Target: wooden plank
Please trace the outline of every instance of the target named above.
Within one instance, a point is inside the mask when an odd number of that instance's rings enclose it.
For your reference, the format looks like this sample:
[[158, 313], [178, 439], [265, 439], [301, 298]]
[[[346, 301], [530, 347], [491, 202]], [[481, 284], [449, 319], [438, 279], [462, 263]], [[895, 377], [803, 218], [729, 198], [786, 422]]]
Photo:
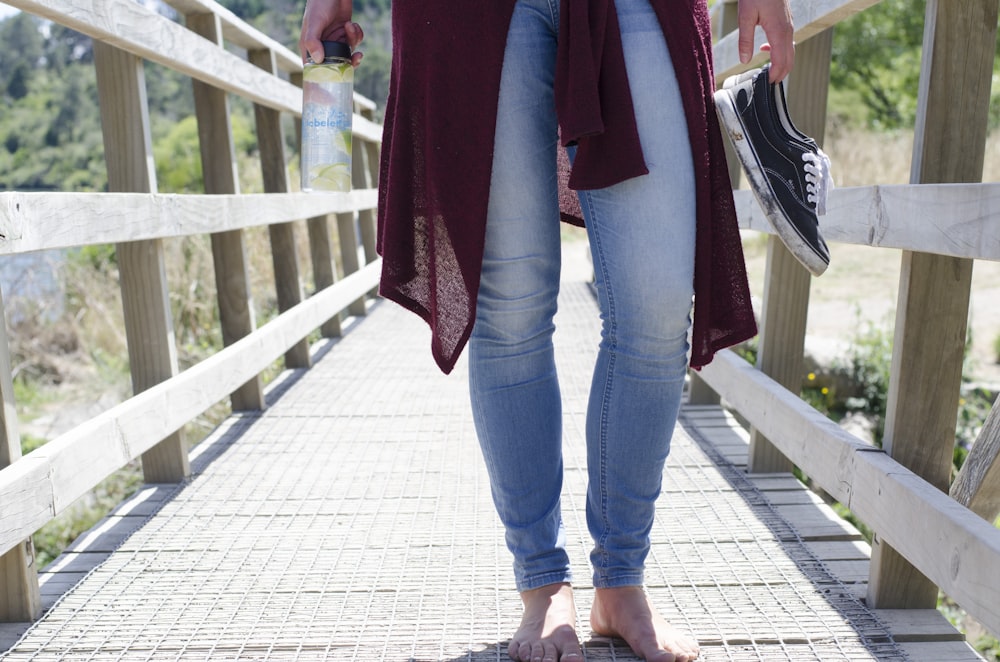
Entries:
[[[352, 139], [352, 188], [377, 188], [378, 174], [378, 150], [375, 144], [364, 140], [356, 135]], [[377, 216], [375, 210], [371, 209], [358, 211], [358, 221], [365, 260], [365, 264], [377, 259]]]
[[[790, 5], [795, 27], [794, 39], [798, 43], [803, 43], [814, 35], [834, 26], [841, 21], [877, 3], [880, 0], [790, 0]], [[762, 30], [757, 28], [753, 51], [754, 55], [750, 63], [742, 64], [739, 59], [738, 46], [738, 34], [735, 30], [720, 38], [713, 48], [713, 59], [717, 84], [719, 86], [726, 77], [759, 66], [768, 59], [768, 54], [760, 52], [759, 48], [766, 40]]]
[[[916, 251], [956, 257], [1000, 260], [1000, 183], [932, 184], [852, 187], [835, 188], [829, 196], [827, 214], [821, 218], [821, 228], [826, 241]], [[750, 190], [733, 191], [741, 228], [774, 234]]]
[[[952, 465], [954, 437], [963, 366], [972, 272], [972, 260], [903, 251], [883, 447], [895, 459], [943, 491], [948, 489]], [[979, 182], [982, 176], [998, 12], [997, 0], [965, 0], [956, 3], [931, 0], [927, 3], [920, 89], [910, 183]], [[878, 535], [874, 538], [868, 603], [876, 608], [935, 607], [938, 588]]]
[[[279, 69], [288, 72], [302, 71], [301, 57], [273, 39], [249, 25], [232, 12], [213, 0], [169, 0], [164, 3], [170, 6], [183, 16], [199, 14], [211, 14], [217, 17], [221, 26], [221, 38], [246, 50], [262, 49], [274, 51]], [[190, 29], [190, 23], [186, 23]]]
[[870, 560], [866, 558], [862, 560], [849, 560], [829, 561], [823, 562], [826, 568], [840, 583], [858, 585], [867, 583], [870, 572]]
[[0, 554], [5, 553], [114, 471], [190, 421], [269, 365], [303, 337], [374, 286], [378, 281], [382, 262], [376, 261], [334, 285], [316, 294], [239, 341], [174, 377], [150, 388], [51, 441], [0, 472], [0, 520], [5, 525], [0, 532]]
[[31, 622], [24, 622], [4, 623], [0, 622], [0, 653], [5, 652], [15, 644], [31, 626]]
[[[802, 364], [811, 275], [798, 262], [776, 236], [772, 235], [768, 239], [764, 298], [757, 359], [757, 368], [788, 388], [798, 393], [802, 380]], [[758, 429], [752, 427], [748, 455], [748, 470], [753, 473], [790, 472], [793, 466]]]
[[376, 207], [378, 191], [370, 189], [345, 193], [291, 193], [283, 194], [197, 195], [118, 193], [0, 193], [0, 255], [72, 247], [103, 243], [115, 243], [227, 231], [291, 221], [306, 217]]
[[849, 541], [809, 541], [804, 544], [818, 559], [825, 562], [846, 561], [868, 561], [870, 557], [870, 546], [864, 540], [853, 540]]
[[[377, 191], [371, 189], [341, 193], [244, 194], [237, 196], [211, 196], [168, 194], [145, 195], [117, 193], [44, 193], [0, 192], [0, 255], [151, 238], [199, 234], [251, 227], [365, 208], [372, 209], [377, 205]], [[822, 230], [828, 241], [899, 249], [978, 259], [1000, 260], [1000, 183], [907, 185], [837, 188], [831, 194], [827, 216], [822, 217]], [[773, 233], [749, 190], [733, 191], [742, 229]]]
[[[0, 553], [0, 622], [18, 622], [35, 620], [41, 613], [42, 607], [39, 590], [33, 543], [30, 536], [6, 553]], [[21, 460], [21, 442], [12, 379], [9, 345], [2, 292], [0, 292], [0, 470]], [[0, 507], [0, 521], [6, 525], [4, 516]]]
[[792, 525], [803, 540], [860, 540], [864, 538], [854, 527], [844, 520], [826, 504], [818, 503], [809, 504], [775, 505], [775, 509], [788, 523]]
[[825, 503], [819, 496], [801, 484], [801, 489], [795, 490], [761, 491], [768, 500], [770, 504], [776, 506], [787, 505], [820, 505]]
[[953, 641], [964, 641], [965, 637], [936, 609], [877, 609], [873, 612], [888, 628], [896, 642]]
[[[210, 195], [239, 193], [239, 183], [228, 96], [224, 91], [194, 79], [193, 88], [205, 192]], [[211, 240], [222, 336], [224, 345], [228, 345], [252, 332], [256, 326], [244, 234], [239, 230], [212, 233]], [[258, 376], [240, 387], [230, 397], [233, 411], [261, 410], [265, 407], [262, 379]], [[222, 31], [219, 19], [214, 13], [187, 15], [186, 22], [189, 29], [220, 46], [222, 45]]]
[[939, 662], [943, 660], [950, 662], [982, 662], [983, 658], [966, 642], [901, 642], [900, 647], [906, 654], [909, 662]]
[[[307, 220], [311, 261], [315, 286], [317, 291], [333, 285], [336, 280], [336, 272], [333, 255], [332, 240], [327, 215], [322, 215]], [[335, 316], [321, 326], [320, 331], [323, 336], [329, 338], [341, 336], [342, 330], [339, 316]]]
[[777, 491], [799, 491], [806, 488], [794, 475], [787, 473], [781, 474], [748, 474], [747, 479], [760, 490], [770, 493]]
[[[775, 234], [768, 238], [767, 259], [757, 361], [758, 368], [796, 394], [800, 391], [804, 373], [803, 366], [805, 337], [811, 279], [809, 272], [797, 261]], [[822, 145], [826, 121], [827, 92], [829, 85], [832, 44], [832, 30], [827, 30], [796, 46], [796, 65], [787, 83], [789, 112], [799, 128]], [[791, 471], [791, 464], [758, 430], [752, 429], [747, 467], [753, 472], [774, 472]]]
[[[284, 133], [279, 112], [261, 104], [254, 104], [257, 129], [258, 146], [265, 192], [282, 194], [290, 192], [290, 183], [286, 165]], [[269, 232], [277, 300], [279, 311], [283, 312], [302, 302], [303, 294], [294, 222], [269, 225]], [[304, 338], [285, 354], [285, 365], [289, 368], [307, 368], [311, 363], [308, 341]], [[251, 63], [273, 75], [278, 71], [273, 53], [268, 50], [251, 50], [247, 54]]]
[[1000, 407], [994, 403], [972, 448], [950, 489], [951, 496], [989, 522], [993, 522], [1000, 513]]
[[[902, 552], [910, 562], [992, 632], [1000, 631], [1000, 604], [995, 599], [1000, 593], [1000, 576], [993, 570], [1000, 565], [1000, 530], [996, 529], [884, 453], [861, 442], [727, 349], [701, 371], [710, 385], [763, 432], [788, 456], [824, 489], [875, 530], [883, 540]], [[773, 482], [781, 477], [767, 477]]]
[[[97, 41], [93, 44], [109, 190], [145, 193], [155, 192], [156, 185], [142, 60], [132, 54]], [[133, 390], [139, 392], [176, 374], [178, 368], [162, 240], [148, 240], [116, 244], [116, 251]], [[166, 436], [143, 457], [143, 470], [147, 482], [177, 482], [190, 473], [185, 444], [180, 432]]]
[[[355, 272], [360, 268], [361, 262], [359, 258], [359, 239], [356, 224], [356, 216], [352, 213], [342, 213], [336, 215], [339, 243], [341, 251], [341, 264], [344, 274], [350, 274]], [[358, 316], [366, 315], [366, 306], [364, 297], [360, 297], [357, 301], [353, 302], [348, 311], [349, 315]]]

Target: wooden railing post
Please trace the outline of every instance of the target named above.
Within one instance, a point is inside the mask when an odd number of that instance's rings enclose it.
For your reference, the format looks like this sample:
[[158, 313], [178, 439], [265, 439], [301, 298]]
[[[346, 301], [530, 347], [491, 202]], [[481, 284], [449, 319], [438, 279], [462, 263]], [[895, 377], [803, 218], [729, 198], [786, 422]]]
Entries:
[[[156, 193], [156, 178], [153, 163], [143, 64], [141, 58], [95, 39], [94, 51], [109, 188], [111, 192]], [[177, 374], [178, 368], [162, 240], [157, 239], [122, 243], [116, 245], [133, 391], [138, 393]], [[175, 432], [141, 456], [145, 480], [151, 483], [180, 481], [190, 474], [189, 459], [181, 432]]]
[[[228, 97], [224, 91], [194, 79], [193, 88], [205, 192], [209, 194], [239, 194], [239, 187]], [[223, 345], [228, 346], [253, 332], [256, 327], [248, 269], [244, 234], [242, 230], [212, 233], [211, 240]], [[265, 406], [262, 381], [259, 376], [232, 393], [231, 402], [233, 411], [262, 410]], [[216, 14], [206, 13], [185, 16], [185, 24], [190, 29], [223, 48], [222, 23]]]
[[[42, 611], [33, 542], [31, 536], [0, 557], [0, 622], [28, 622], [37, 619]], [[2, 293], [0, 291], [0, 470], [21, 458], [20, 438], [13, 390], [12, 375]]]
[[[811, 281], [809, 272], [800, 265], [776, 235], [770, 235], [768, 239], [767, 261], [757, 362], [757, 368], [797, 395], [801, 388], [806, 325]], [[832, 30], [828, 29], [797, 46], [795, 67], [787, 84], [789, 112], [798, 128], [821, 144], [824, 138], [832, 45]], [[792, 471], [792, 463], [756, 429], [751, 429], [748, 471], [760, 473]]]
[[[356, 135], [352, 141], [352, 186], [356, 189], [367, 189], [377, 186], [379, 171], [379, 150], [378, 145], [369, 141], [360, 139]], [[366, 264], [377, 259], [376, 244], [377, 217], [375, 209], [364, 209], [359, 212], [359, 225]], [[362, 117], [370, 120], [374, 120], [374, 110], [369, 108], [361, 108], [357, 110]]]
[[[377, 260], [376, 247], [376, 216], [374, 210], [366, 209], [358, 212], [340, 213], [336, 214], [341, 255], [341, 263], [345, 276], [360, 270], [362, 262], [359, 252], [364, 252], [364, 264]], [[352, 188], [363, 189], [377, 185], [378, 175], [378, 147], [355, 136], [352, 141]], [[348, 313], [355, 316], [362, 316], [366, 314], [365, 297], [361, 297], [349, 306]], [[365, 113], [363, 108], [359, 114]]]
[[[285, 156], [284, 137], [280, 112], [259, 104], [254, 104], [257, 129], [258, 142], [265, 192], [272, 193], [289, 193], [290, 187]], [[294, 222], [269, 225], [269, 230], [279, 311], [283, 312], [303, 301], [303, 293], [299, 270], [298, 252], [296, 244]], [[305, 368], [311, 365], [308, 340], [304, 338], [285, 353], [285, 363], [287, 368]], [[274, 54], [270, 49], [257, 49], [248, 51], [249, 62], [277, 76], [278, 70]]]
[[[883, 447], [894, 459], [945, 492], [949, 486], [962, 373], [973, 262], [967, 259], [904, 251], [902, 260], [889, 391]], [[998, 0], [929, 0], [926, 7], [923, 55], [910, 183], [942, 183], [979, 182], [982, 178], [998, 14]], [[876, 608], [935, 608], [939, 589], [874, 532], [868, 604]]]

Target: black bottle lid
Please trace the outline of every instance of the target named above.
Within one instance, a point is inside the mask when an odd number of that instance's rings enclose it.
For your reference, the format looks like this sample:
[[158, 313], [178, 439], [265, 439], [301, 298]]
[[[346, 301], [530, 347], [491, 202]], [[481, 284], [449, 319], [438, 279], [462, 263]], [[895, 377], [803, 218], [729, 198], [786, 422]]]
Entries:
[[326, 58], [339, 58], [350, 59], [352, 54], [350, 46], [346, 42], [330, 41], [323, 41], [324, 53]]

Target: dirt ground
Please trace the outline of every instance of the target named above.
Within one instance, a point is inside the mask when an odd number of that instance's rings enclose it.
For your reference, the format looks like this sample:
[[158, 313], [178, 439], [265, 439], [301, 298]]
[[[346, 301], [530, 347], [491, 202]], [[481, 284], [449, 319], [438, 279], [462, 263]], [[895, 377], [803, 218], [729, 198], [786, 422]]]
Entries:
[[[900, 250], [840, 244], [830, 244], [831, 264], [825, 274], [812, 280], [807, 331], [806, 349], [820, 360], [835, 358], [870, 323], [887, 330], [893, 328], [896, 309], [901, 256]], [[1000, 386], [1000, 365], [996, 361], [995, 342], [1000, 333], [1000, 263], [982, 260], [975, 262], [969, 320], [972, 332], [971, 358], [966, 375], [968, 380]], [[764, 273], [766, 265], [766, 238], [748, 233], [745, 239], [745, 252], [752, 293], [758, 310], [763, 291]]]
[[[888, 332], [893, 328], [897, 301], [901, 254], [900, 250], [831, 243], [831, 265], [823, 275], [812, 279], [806, 343], [807, 352], [823, 364], [843, 355], [845, 346], [849, 345], [871, 324]], [[996, 360], [995, 341], [1000, 335], [1000, 262], [980, 260], [974, 263], [969, 321], [972, 329], [972, 349], [966, 379], [1000, 388], [1000, 365]], [[744, 251], [755, 309], [760, 310], [763, 297], [767, 236], [754, 232], [744, 232]], [[587, 278], [592, 273], [585, 234], [573, 228], [564, 231], [564, 278]]]

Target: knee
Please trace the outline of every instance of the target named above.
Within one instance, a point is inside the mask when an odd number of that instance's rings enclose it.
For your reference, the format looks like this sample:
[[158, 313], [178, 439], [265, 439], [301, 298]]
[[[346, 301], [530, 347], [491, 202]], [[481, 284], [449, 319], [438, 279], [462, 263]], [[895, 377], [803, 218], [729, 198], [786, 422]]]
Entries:
[[471, 342], [510, 346], [522, 346], [540, 341], [544, 343], [549, 341], [554, 330], [553, 319], [557, 308], [558, 284], [558, 273], [548, 274], [543, 265], [535, 269], [519, 269], [507, 275], [485, 273], [488, 267], [484, 267], [484, 276], [477, 299], [477, 309]]

